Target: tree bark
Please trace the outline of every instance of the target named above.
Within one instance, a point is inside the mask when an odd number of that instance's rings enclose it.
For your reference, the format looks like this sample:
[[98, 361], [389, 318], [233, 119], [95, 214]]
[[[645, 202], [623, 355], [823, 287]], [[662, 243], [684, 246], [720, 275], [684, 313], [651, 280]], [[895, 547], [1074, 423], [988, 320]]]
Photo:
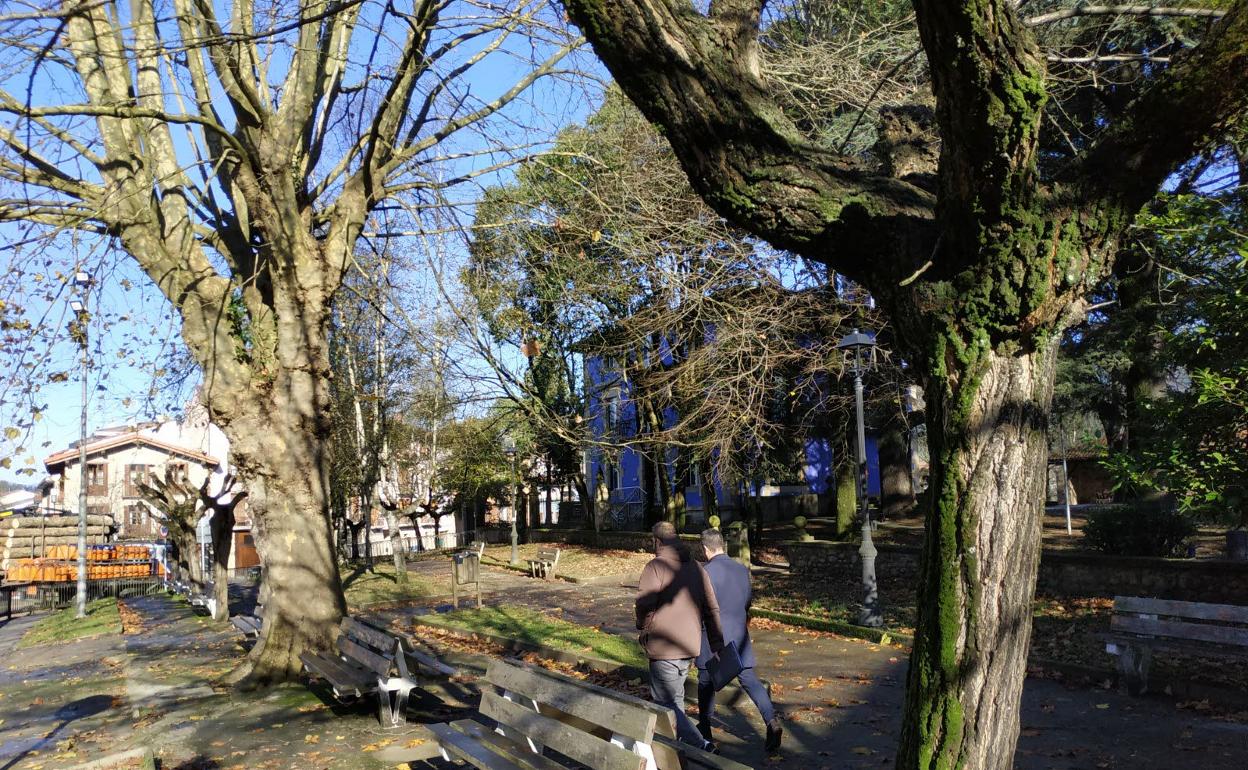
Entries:
[[211, 528], [213, 551], [214, 593], [215, 605], [214, 620], [223, 621], [229, 619], [229, 595], [228, 591], [229, 571], [229, 563], [233, 542], [233, 529], [235, 522], [234, 505], [218, 507], [212, 513]]
[[[326, 486], [325, 444], [328, 433], [328, 378], [307, 372], [291, 372], [279, 377], [257, 417], [227, 420], [223, 427], [231, 441], [232, 460], [246, 484], [257, 549], [265, 570], [265, 578], [269, 591], [260, 638], [247, 659], [228, 679], [248, 689], [297, 678], [302, 666], [299, 656], [305, 649], [330, 650], [346, 608], [331, 531]], [[210, 400], [210, 407], [226, 393], [217, 391]]]
[[885, 520], [901, 517], [910, 513], [915, 505], [915, 500], [910, 465], [908, 437], [903, 425], [894, 422], [885, 429], [879, 443], [879, 462], [881, 478], [881, 513]]
[[1031, 607], [1038, 564], [1045, 478], [1046, 428], [1058, 344], [1054, 338], [1034, 352], [986, 351], [954, 368], [941, 356], [930, 375], [928, 406], [931, 424], [945, 427], [932, 433], [932, 492], [922, 559], [918, 622], [908, 681], [898, 768], [1011, 768], [1019, 729], [1018, 714], [1031, 628]]
[[856, 496], [857, 492], [857, 481], [855, 464], [850, 462], [847, 454], [842, 453], [836, 460], [835, 480], [836, 484], [836, 535], [838, 540], [848, 540], [854, 533], [854, 525], [857, 514]]

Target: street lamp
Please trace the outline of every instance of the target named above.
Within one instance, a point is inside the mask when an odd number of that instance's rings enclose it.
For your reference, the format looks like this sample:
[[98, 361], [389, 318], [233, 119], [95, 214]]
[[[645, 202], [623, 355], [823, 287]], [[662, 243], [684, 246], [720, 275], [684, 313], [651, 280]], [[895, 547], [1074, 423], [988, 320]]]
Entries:
[[872, 541], [872, 532], [867, 500], [868, 472], [866, 456], [862, 376], [863, 369], [868, 366], [876, 344], [874, 334], [855, 330], [838, 341], [837, 349], [845, 351], [847, 356], [852, 356], [856, 407], [857, 437], [856, 445], [858, 468], [857, 500], [862, 528], [862, 541], [859, 551], [862, 560], [863, 606], [859, 618], [860, 625], [878, 628], [884, 624], [879, 602], [875, 565], [877, 550]]
[[517, 452], [515, 440], [509, 435], [505, 435], [503, 439], [503, 450], [511, 464], [513, 488], [513, 507], [511, 519], [511, 548], [510, 565], [515, 566], [519, 565], [518, 546], [517, 513], [520, 502], [516, 468], [516, 456]]
[[87, 581], [87, 565], [86, 552], [87, 546], [87, 425], [89, 354], [88, 341], [88, 315], [86, 306], [87, 290], [90, 284], [90, 276], [85, 272], [79, 271], [75, 273], [73, 284], [79, 295], [69, 302], [75, 316], [73, 324], [74, 335], [81, 349], [81, 403], [79, 457], [80, 465], [79, 514], [77, 557], [76, 618], [86, 618]]

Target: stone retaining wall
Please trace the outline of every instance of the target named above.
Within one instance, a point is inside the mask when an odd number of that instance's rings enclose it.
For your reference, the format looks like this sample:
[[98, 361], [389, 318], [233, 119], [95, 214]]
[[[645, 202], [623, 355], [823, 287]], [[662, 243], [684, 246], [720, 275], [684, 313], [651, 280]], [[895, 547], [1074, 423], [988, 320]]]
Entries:
[[[1044, 551], [1040, 563], [1037, 591], [1044, 595], [1095, 597], [1125, 595], [1244, 605], [1248, 603], [1248, 563], [1214, 560], [1190, 560], [1110, 556], [1094, 554]], [[834, 580], [858, 580], [862, 572], [856, 544], [824, 541], [784, 543], [792, 573]], [[877, 571], [882, 582], [917, 585], [919, 551], [918, 547], [878, 544]]]

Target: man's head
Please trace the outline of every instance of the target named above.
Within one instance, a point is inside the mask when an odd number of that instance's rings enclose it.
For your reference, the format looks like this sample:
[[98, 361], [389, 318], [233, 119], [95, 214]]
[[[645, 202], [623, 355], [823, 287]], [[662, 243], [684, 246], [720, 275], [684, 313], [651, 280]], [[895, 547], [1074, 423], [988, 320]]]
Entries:
[[671, 522], [665, 521], [660, 521], [653, 526], [652, 533], [654, 538], [656, 552], [660, 545], [671, 545], [677, 541], [677, 534], [674, 526]]
[[701, 534], [701, 542], [708, 561], [715, 556], [725, 552], [725, 543], [721, 530], [714, 528], [704, 530]]

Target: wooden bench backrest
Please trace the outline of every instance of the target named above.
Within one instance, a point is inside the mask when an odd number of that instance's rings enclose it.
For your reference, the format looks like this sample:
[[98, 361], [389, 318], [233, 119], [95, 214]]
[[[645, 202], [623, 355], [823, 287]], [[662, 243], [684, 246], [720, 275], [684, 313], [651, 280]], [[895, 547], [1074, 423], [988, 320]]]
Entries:
[[[612, 733], [648, 743], [652, 738], [656, 723], [656, 715], [570, 682], [543, 675], [531, 669], [496, 660], [490, 663], [486, 680], [518, 700], [510, 701], [491, 688], [484, 688], [480, 709], [482, 714], [576, 762], [600, 770], [639, 770], [644, 764], [643, 758], [631, 751], [609, 742]], [[530, 707], [528, 700], [538, 703], [537, 712]], [[599, 733], [588, 728], [603, 728]]]
[[1132, 633], [1236, 646], [1248, 647], [1248, 607], [1134, 597], [1116, 597], [1111, 622], [1111, 629]]
[[338, 651], [343, 655], [356, 661], [375, 672], [378, 676], [388, 677], [393, 666], [396, 642], [394, 637], [380, 630], [349, 617], [344, 617], [341, 622], [337, 645]]
[[540, 561], [557, 562], [560, 553], [560, 549], [539, 549], [537, 552], [537, 560]]
[[[615, 690], [572, 678], [539, 666], [515, 659], [508, 659], [507, 663], [514, 668], [530, 672], [549, 679], [569, 685], [581, 693], [588, 692], [596, 694], [608, 700], [623, 703], [640, 712], [653, 714], [655, 718], [654, 735], [675, 739], [676, 733], [675, 715], [671, 710], [652, 702]], [[620, 730], [620, 735], [651, 745], [660, 770], [680, 770], [682, 764], [677, 753], [665, 744], [651, 741], [640, 735], [635, 736]], [[608, 740], [615, 731], [596, 723], [596, 719], [586, 720], [558, 709], [552, 704], [547, 704], [543, 710], [548, 713], [554, 713], [557, 718], [596, 734]]]

